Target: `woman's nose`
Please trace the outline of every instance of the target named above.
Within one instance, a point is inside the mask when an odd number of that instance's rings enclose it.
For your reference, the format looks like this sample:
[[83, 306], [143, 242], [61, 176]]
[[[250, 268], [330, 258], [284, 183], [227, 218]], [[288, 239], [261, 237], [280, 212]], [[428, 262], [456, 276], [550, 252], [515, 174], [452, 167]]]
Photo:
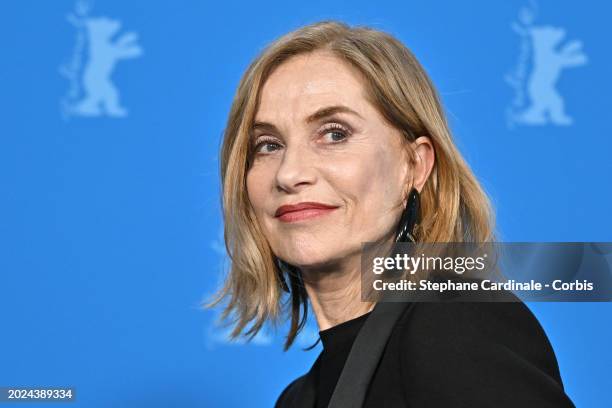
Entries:
[[289, 146], [284, 149], [282, 159], [280, 165], [277, 170], [276, 177], [277, 187], [288, 192], [296, 191], [304, 186], [313, 184], [316, 180], [315, 173], [315, 159], [304, 146]]

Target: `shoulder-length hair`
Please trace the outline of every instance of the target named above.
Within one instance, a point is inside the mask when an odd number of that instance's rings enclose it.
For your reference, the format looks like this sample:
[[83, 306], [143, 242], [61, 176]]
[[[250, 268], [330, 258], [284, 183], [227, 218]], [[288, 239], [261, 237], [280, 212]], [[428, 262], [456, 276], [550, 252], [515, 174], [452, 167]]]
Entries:
[[[275, 257], [257, 221], [246, 192], [246, 175], [249, 168], [249, 138], [263, 85], [274, 69], [293, 56], [324, 49], [356, 68], [364, 75], [366, 96], [390, 124], [400, 131], [407, 141], [414, 141], [417, 135], [425, 135], [431, 138], [435, 153], [434, 167], [421, 192], [422, 218], [415, 236], [419, 242], [486, 242], [493, 238], [493, 215], [490, 202], [471, 170], [454, 144], [438, 94], [427, 74], [410, 50], [390, 34], [365, 26], [352, 27], [339, 21], [322, 21], [298, 29], [279, 38], [262, 51], [249, 66], [241, 79], [231, 107], [224, 134], [220, 157], [225, 244], [231, 264], [225, 283], [208, 307], [213, 307], [224, 299], [229, 299], [220, 318], [225, 321], [231, 316], [232, 331], [230, 336], [233, 340], [242, 333], [252, 339], [267, 321], [277, 324], [282, 316], [290, 314], [291, 322], [284, 348], [289, 348], [306, 321], [308, 310], [308, 298], [299, 274], [280, 270]], [[287, 304], [282, 303], [284, 292], [288, 292]], [[289, 281], [289, 285], [285, 285], [285, 274]], [[246, 330], [246, 325], [252, 322], [252, 326]]]

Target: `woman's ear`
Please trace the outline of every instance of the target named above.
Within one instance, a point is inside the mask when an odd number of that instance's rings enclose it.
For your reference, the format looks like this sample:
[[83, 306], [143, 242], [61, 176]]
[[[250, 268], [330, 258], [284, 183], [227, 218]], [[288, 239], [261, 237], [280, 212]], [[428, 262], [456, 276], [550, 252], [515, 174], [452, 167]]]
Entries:
[[435, 152], [433, 144], [428, 136], [419, 136], [411, 145], [414, 153], [413, 155], [414, 163], [413, 161], [412, 175], [413, 187], [417, 189], [420, 193], [428, 178], [432, 171], [435, 161]]

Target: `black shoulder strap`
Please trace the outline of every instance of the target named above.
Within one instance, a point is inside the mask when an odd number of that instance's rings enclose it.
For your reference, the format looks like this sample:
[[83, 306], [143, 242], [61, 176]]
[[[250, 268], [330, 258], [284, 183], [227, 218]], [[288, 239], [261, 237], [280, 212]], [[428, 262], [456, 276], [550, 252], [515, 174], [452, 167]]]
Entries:
[[364, 402], [369, 385], [394, 326], [403, 312], [413, 304], [404, 302], [379, 302], [363, 324], [354, 342], [327, 408], [361, 407]]
[[[399, 318], [412, 304], [404, 302], [379, 302], [363, 324], [354, 342], [329, 403], [328, 408], [356, 408], [362, 406], [370, 382], [395, 324]], [[307, 408], [314, 408], [316, 402], [315, 385], [311, 374], [321, 358], [320, 354], [308, 374], [301, 377], [287, 390], [287, 394], [283, 399], [282, 404], [277, 402], [277, 407]]]

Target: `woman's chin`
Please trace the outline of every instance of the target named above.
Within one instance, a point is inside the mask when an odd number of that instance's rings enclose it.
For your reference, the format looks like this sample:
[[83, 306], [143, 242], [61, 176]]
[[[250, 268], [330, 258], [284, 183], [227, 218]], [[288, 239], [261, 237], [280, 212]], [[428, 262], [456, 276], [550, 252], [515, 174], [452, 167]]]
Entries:
[[294, 254], [283, 259], [290, 264], [304, 271], [320, 271], [331, 270], [329, 271], [337, 270], [339, 265], [340, 259], [327, 251], [321, 251], [317, 252], [302, 252], [299, 254]]

